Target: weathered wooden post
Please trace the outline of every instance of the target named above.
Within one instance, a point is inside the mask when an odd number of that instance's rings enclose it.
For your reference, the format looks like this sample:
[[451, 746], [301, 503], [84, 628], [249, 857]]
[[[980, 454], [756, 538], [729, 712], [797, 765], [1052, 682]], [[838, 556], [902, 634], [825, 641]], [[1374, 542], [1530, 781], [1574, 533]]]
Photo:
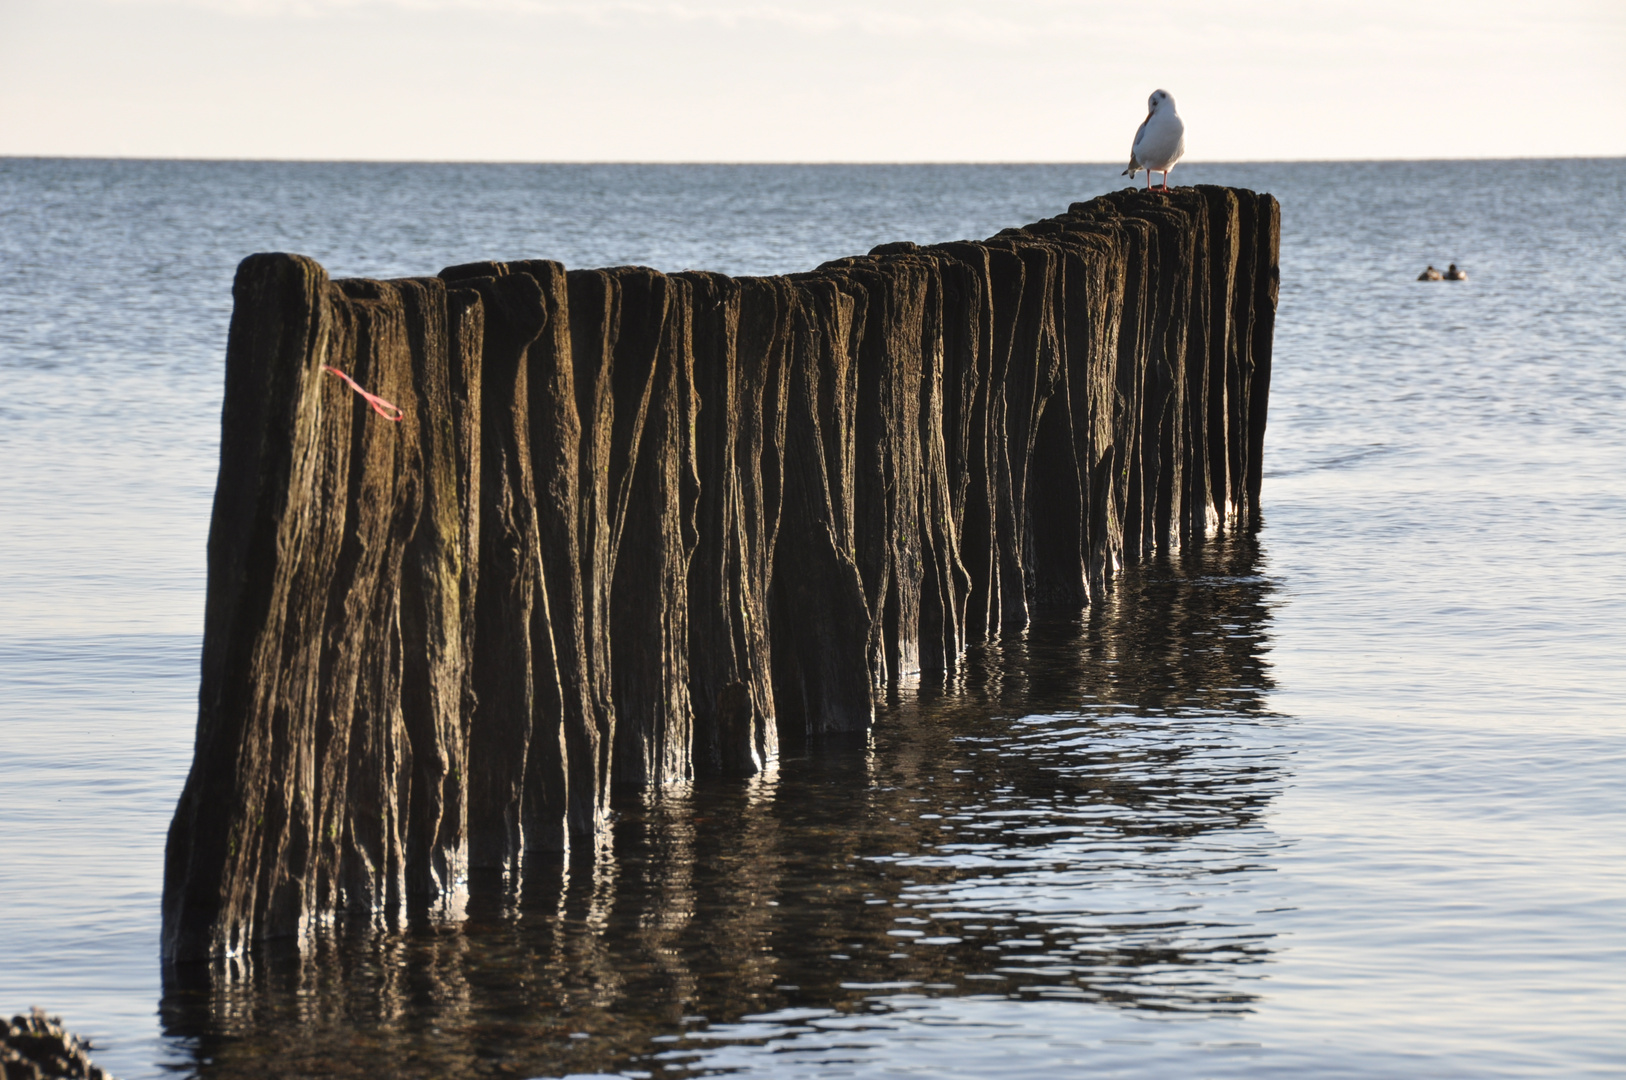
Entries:
[[315, 262], [293, 255], [251, 255], [239, 268], [227, 358], [195, 756], [166, 848], [163, 951], [170, 962], [218, 957], [342, 913], [387, 924], [412, 907], [453, 909], [471, 874], [517, 886], [531, 867], [603, 841], [612, 782], [643, 785], [763, 770], [786, 741], [868, 731], [874, 687], [956, 669], [966, 646], [1026, 627], [1033, 609], [1099, 601], [1121, 563], [1258, 522], [1276, 296], [1280, 209], [1272, 197], [1223, 187], [1110, 194], [980, 243], [893, 244], [792, 277], [745, 279], [634, 268], [570, 271], [545, 260], [455, 266], [430, 279], [332, 282]]

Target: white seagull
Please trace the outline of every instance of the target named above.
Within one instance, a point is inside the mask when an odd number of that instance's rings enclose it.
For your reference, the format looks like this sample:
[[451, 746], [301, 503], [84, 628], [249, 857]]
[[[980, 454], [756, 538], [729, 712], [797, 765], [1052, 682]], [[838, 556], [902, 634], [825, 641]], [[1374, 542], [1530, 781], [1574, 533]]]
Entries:
[[1162, 190], [1168, 191], [1168, 174], [1184, 153], [1184, 125], [1177, 112], [1173, 98], [1166, 90], [1158, 89], [1151, 94], [1148, 103], [1149, 113], [1136, 133], [1128, 166], [1123, 174], [1134, 178], [1141, 169], [1148, 171], [1147, 189], [1151, 190], [1151, 174], [1155, 171], [1163, 173]]

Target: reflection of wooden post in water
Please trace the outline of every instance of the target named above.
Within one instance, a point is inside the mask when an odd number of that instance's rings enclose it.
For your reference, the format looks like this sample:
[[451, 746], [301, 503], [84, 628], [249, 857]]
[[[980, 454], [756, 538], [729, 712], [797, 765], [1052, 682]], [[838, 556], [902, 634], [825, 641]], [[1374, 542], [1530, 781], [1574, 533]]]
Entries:
[[[526, 871], [602, 841], [611, 782], [642, 785], [762, 771], [783, 741], [869, 729], [874, 688], [960, 668], [965, 645], [1026, 627], [1037, 610], [1098, 603], [1123, 563], [1256, 522], [1276, 292], [1279, 207], [1269, 195], [1205, 187], [1160, 194], [1118, 192], [982, 243], [893, 244], [792, 277], [751, 279], [630, 268], [570, 272], [544, 261], [457, 266], [432, 279], [336, 282], [301, 256], [253, 255], [239, 267], [228, 351], [221, 462], [212, 526], [199, 722], [194, 763], [171, 828], [166, 860], [163, 951], [174, 962], [235, 953], [255, 940], [302, 935], [314, 921], [345, 910], [389, 926], [412, 909], [453, 906], [470, 871], [520, 885]], [[392, 424], [323, 368], [332, 367], [405, 413]]]
[[[1128, 571], [1085, 617], [1041, 610], [1029, 630], [967, 653], [956, 677], [893, 689], [877, 700], [878, 725], [870, 742], [847, 742], [744, 781], [622, 793], [612, 858], [583, 853], [527, 871], [523, 897], [476, 892], [467, 923], [418, 933], [323, 933], [306, 951], [265, 949], [234, 965], [238, 978], [211, 978], [209, 965], [171, 965], [165, 972], [164, 1024], [214, 1076], [262, 1075], [267, 1060], [317, 1075], [361, 1075], [466, 1076], [503, 1059], [521, 1076], [622, 1072], [662, 1055], [704, 1051], [705, 1029], [765, 1014], [753, 1041], [796, 1039], [771, 1015], [782, 1006], [837, 1010], [862, 1027], [879, 983], [930, 996], [1064, 994], [1157, 1013], [1232, 1012], [1250, 1007], [1261, 960], [1275, 948], [1252, 922], [1225, 920], [1193, 896], [1261, 886], [1238, 866], [1274, 842], [1260, 825], [1291, 758], [1269, 732], [1267, 651], [1272, 589], [1251, 536], [1231, 536]], [[1138, 890], [1121, 920], [1102, 917], [1123, 874], [1165, 881], [1171, 854], [1179, 867], [1167, 923], [1149, 929]], [[1009, 944], [1042, 938], [1051, 963], [1013, 962]], [[892, 936], [893, 929], [922, 926], [960, 940], [929, 945]], [[1082, 848], [1046, 850], [1083, 827], [1094, 834]], [[734, 1027], [724, 1044], [751, 1032]]]

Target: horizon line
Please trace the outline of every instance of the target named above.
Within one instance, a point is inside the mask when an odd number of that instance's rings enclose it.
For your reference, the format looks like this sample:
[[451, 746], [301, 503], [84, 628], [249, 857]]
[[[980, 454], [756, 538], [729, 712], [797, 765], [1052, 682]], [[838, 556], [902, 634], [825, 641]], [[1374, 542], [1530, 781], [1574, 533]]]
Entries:
[[[430, 158], [227, 157], [179, 155], [54, 154], [0, 153], [0, 161], [92, 161], [141, 163], [256, 164], [447, 165], [534, 166], [803, 167], [905, 167], [1030, 166], [1117, 167], [1123, 159], [1092, 161], [1068, 160], [726, 160], [672, 159], [564, 159]], [[1262, 158], [1218, 159], [1181, 163], [1187, 167], [1199, 165], [1371, 164], [1548, 161], [1556, 162], [1626, 160], [1626, 154], [1594, 155], [1518, 155], [1467, 157], [1436, 157]]]

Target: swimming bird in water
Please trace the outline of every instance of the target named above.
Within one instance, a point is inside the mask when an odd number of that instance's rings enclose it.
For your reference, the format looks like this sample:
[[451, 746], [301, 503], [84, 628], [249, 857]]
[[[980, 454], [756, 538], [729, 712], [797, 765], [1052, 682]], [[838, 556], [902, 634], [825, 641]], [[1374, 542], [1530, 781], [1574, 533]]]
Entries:
[[1456, 264], [1451, 263], [1443, 276], [1445, 280], [1456, 281], [1463, 281], [1467, 280], [1467, 275], [1465, 271], [1459, 269]]
[[1136, 133], [1128, 166], [1122, 175], [1129, 175], [1133, 179], [1142, 168], [1148, 172], [1147, 189], [1152, 190], [1151, 174], [1155, 171], [1163, 173], [1162, 190], [1168, 191], [1168, 174], [1184, 153], [1184, 125], [1177, 112], [1172, 96], [1165, 90], [1159, 89], [1150, 94], [1148, 115]]
[[1437, 281], [1442, 280], [1442, 273], [1430, 264], [1417, 278], [1418, 281]]

